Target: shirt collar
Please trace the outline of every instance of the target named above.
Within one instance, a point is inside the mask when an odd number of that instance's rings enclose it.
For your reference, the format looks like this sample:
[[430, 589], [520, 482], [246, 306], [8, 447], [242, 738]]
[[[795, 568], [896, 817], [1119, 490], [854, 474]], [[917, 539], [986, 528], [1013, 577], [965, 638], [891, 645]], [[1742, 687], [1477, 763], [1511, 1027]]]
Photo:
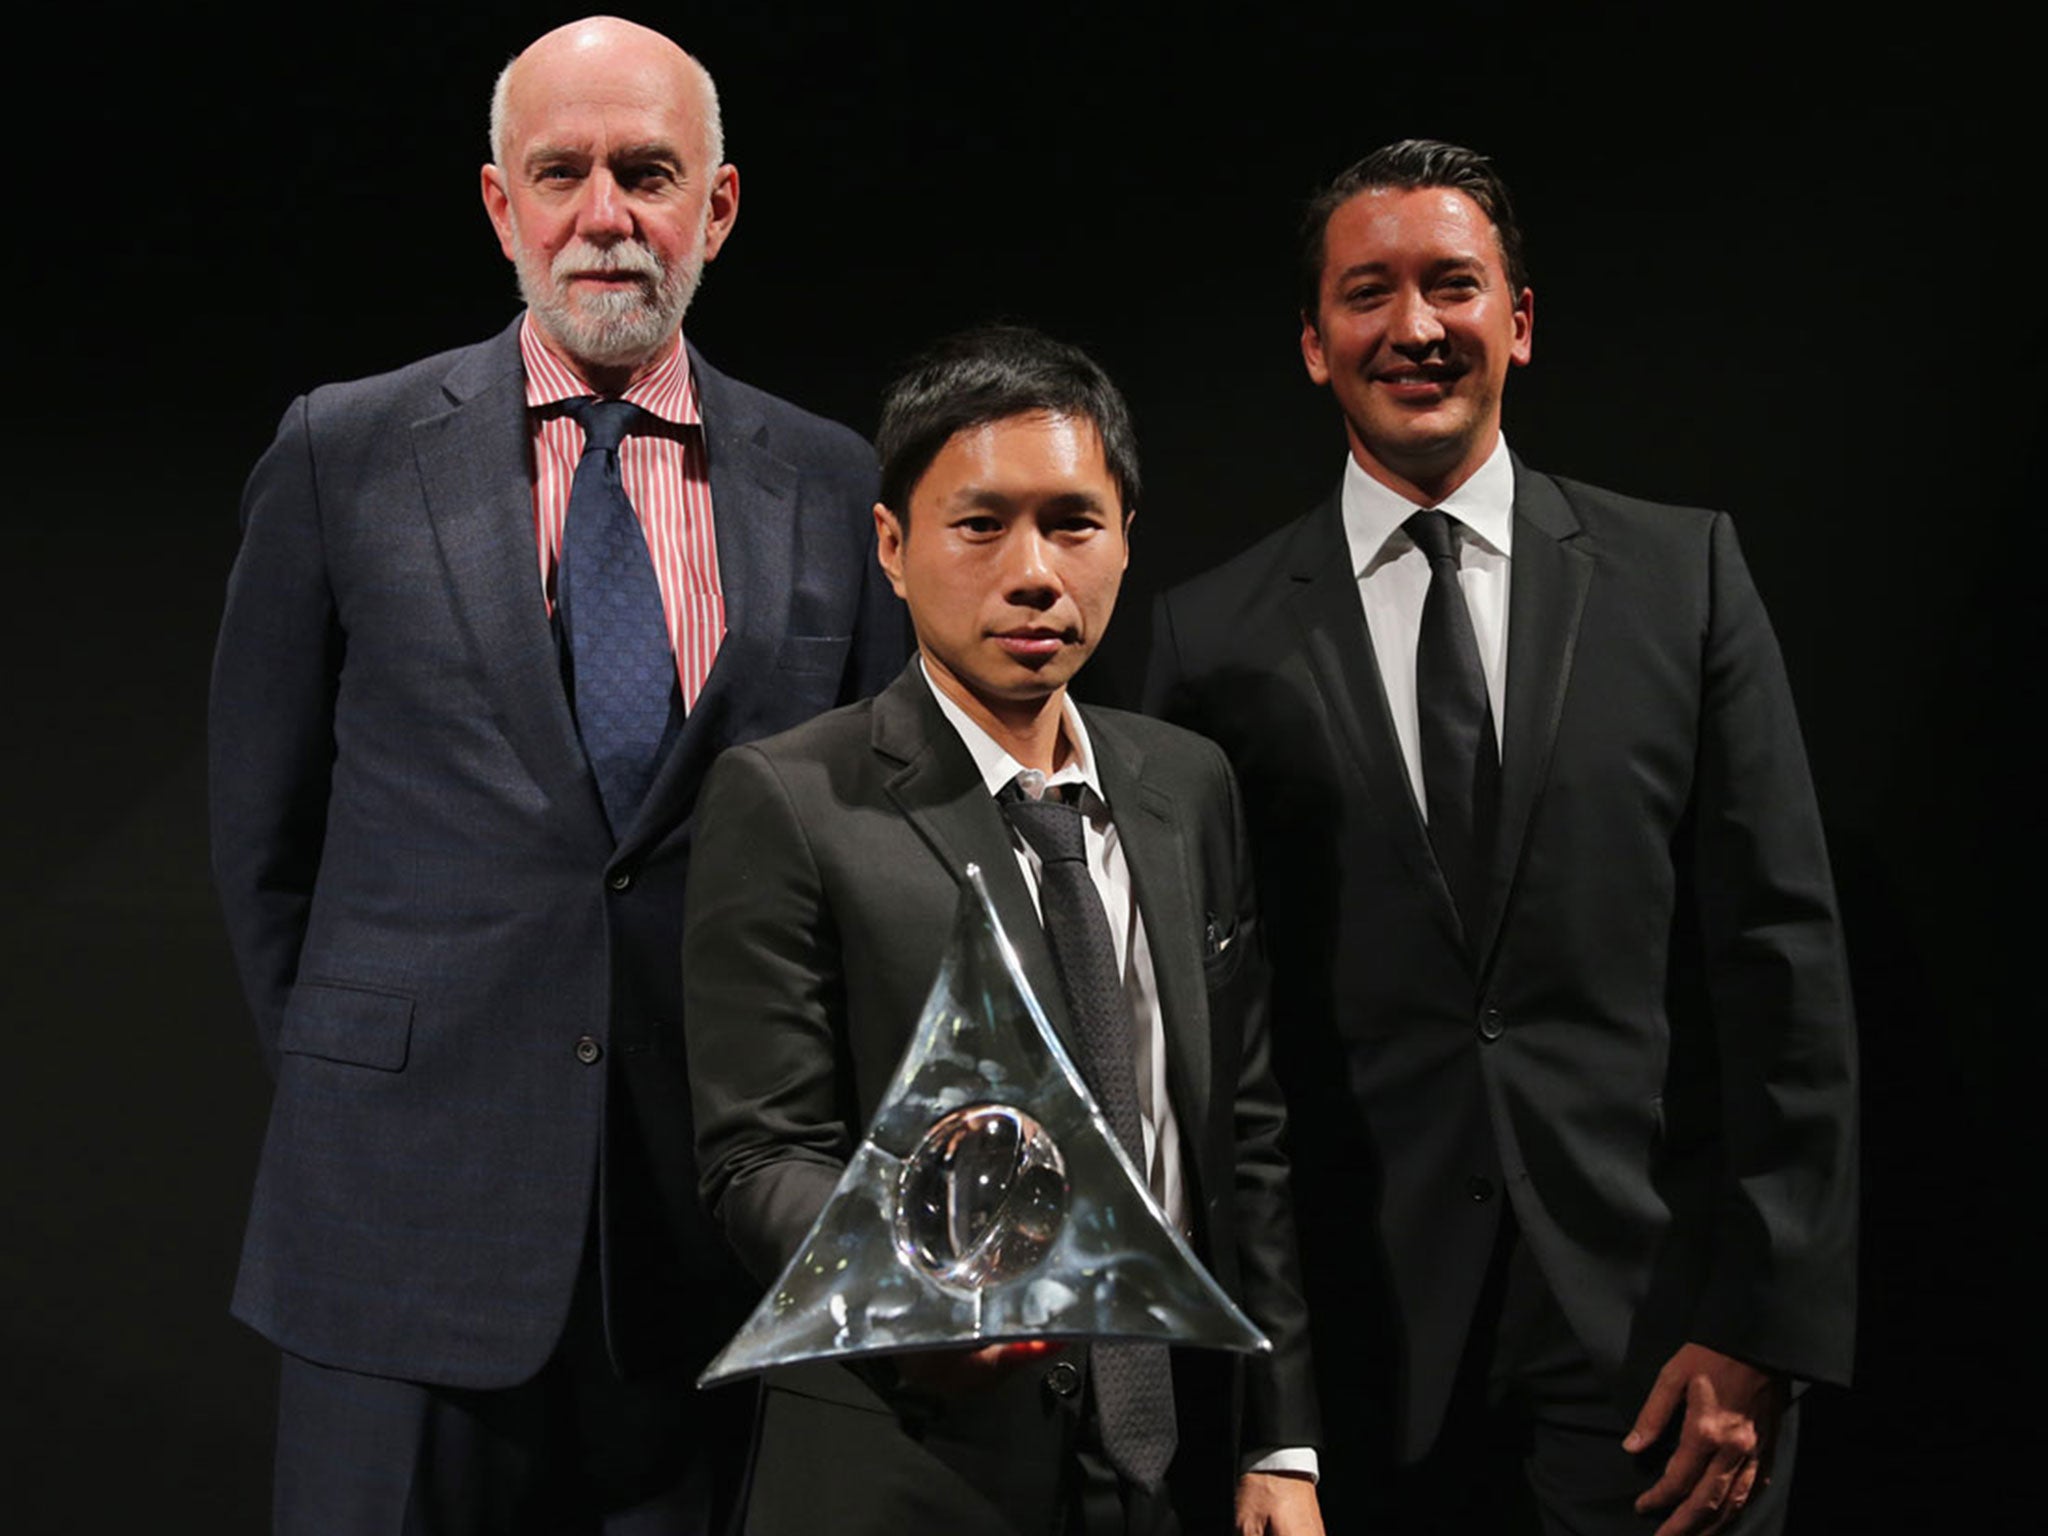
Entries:
[[[681, 427], [702, 424], [696, 387], [687, 352], [679, 334], [668, 353], [656, 367], [636, 382], [621, 397], [662, 420]], [[526, 405], [532, 410], [592, 396], [591, 388], [541, 340], [530, 310], [522, 317], [519, 340], [526, 380]]]
[[[1388, 540], [1421, 505], [1410, 501], [1368, 475], [1353, 456], [1347, 456], [1341, 495], [1342, 518], [1354, 576], [1364, 576], [1384, 560], [1405, 552], [1409, 545], [1404, 533], [1397, 549], [1387, 551]], [[1513, 463], [1503, 434], [1483, 465], [1448, 497], [1434, 505], [1466, 525], [1484, 545], [1503, 557], [1511, 557], [1514, 491]]]
[[[1026, 768], [1000, 745], [933, 681], [923, 658], [919, 658], [920, 673], [946, 719], [953, 727], [967, 749], [988, 792], [995, 796], [1022, 773], [1037, 777], [1037, 770]], [[1069, 761], [1043, 780], [1046, 789], [1071, 783], [1083, 783], [1099, 803], [1105, 803], [1088, 734], [1080, 713], [1070, 695], [1062, 698], [1063, 726], [1074, 749]]]

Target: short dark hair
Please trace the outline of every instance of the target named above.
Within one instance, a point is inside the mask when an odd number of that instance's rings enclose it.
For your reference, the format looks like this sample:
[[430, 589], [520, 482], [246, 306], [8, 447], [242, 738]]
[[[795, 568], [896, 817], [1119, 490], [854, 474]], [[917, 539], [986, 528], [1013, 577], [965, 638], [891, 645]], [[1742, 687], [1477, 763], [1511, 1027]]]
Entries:
[[881, 462], [880, 500], [907, 524], [911, 492], [940, 451], [958, 432], [1019, 416], [1043, 413], [1088, 420], [1095, 428], [1127, 519], [1135, 510], [1141, 488], [1135, 435], [1126, 401], [1102, 368], [1081, 350], [1024, 325], [998, 324], [973, 328], [942, 339], [917, 358], [885, 393], [875, 445]]
[[1301, 224], [1300, 253], [1301, 313], [1312, 321], [1318, 313], [1325, 253], [1324, 244], [1328, 222], [1337, 209], [1360, 193], [1385, 189], [1408, 191], [1437, 186], [1463, 192], [1486, 214], [1495, 232], [1507, 279], [1515, 296], [1529, 285], [1522, 238], [1506, 185], [1487, 157], [1467, 148], [1434, 140], [1406, 139], [1380, 147], [1337, 175], [1308, 201]]

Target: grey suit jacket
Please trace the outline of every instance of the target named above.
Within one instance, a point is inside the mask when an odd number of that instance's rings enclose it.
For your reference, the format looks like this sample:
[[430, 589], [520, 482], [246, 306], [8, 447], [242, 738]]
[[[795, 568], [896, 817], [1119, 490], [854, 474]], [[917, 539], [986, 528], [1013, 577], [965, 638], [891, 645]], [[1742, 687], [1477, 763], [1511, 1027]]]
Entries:
[[854, 434], [723, 376], [696, 354], [728, 630], [708, 681], [634, 824], [613, 840], [576, 736], [539, 583], [524, 388], [515, 324], [493, 340], [297, 400], [250, 479], [214, 669], [210, 724], [213, 861], [231, 941], [277, 1087], [235, 1297], [235, 1312], [291, 1352], [356, 1370], [470, 1387], [509, 1386], [537, 1370], [560, 1333], [599, 1188], [609, 1255], [629, 1236], [670, 1250], [657, 1262], [610, 1263], [614, 1349], [702, 1355], [719, 1325], [717, 1242], [698, 1225], [681, 1054], [680, 921], [696, 791], [716, 752], [875, 689], [901, 664], [906, 634], [872, 557], [873, 454]]
[[[1517, 462], [1500, 825], [1487, 918], [1467, 935], [1431, 853], [1379, 681], [1334, 498], [1219, 569], [1167, 594], [1159, 606], [1147, 706], [1220, 741], [1243, 781], [1276, 968], [1276, 1059], [1295, 1119], [1304, 1253], [1335, 1450], [1387, 1435], [1412, 1457], [1433, 1440], [1472, 1319], [1505, 1200], [1580, 1340], [1628, 1418], [1671, 1349], [1691, 1339], [1805, 1378], [1841, 1381], [1849, 1372], [1855, 1300], [1856, 1110], [1853, 1019], [1826, 851], [1779, 649], [1726, 516], [1641, 502], [1535, 472]], [[1374, 1402], [1394, 1422], [1365, 1425]]]
[[[881, 696], [723, 757], [708, 780], [685, 938], [691, 1061], [705, 1197], [749, 1268], [765, 1281], [781, 1270], [818, 1214], [892, 1075], [937, 972], [966, 863], [978, 863], [1028, 976], [1056, 1029], [1068, 1028], [1058, 977], [1000, 812], [914, 664]], [[1258, 1447], [1317, 1443], [1281, 1138], [1283, 1114], [1268, 1064], [1264, 962], [1232, 777], [1214, 746], [1145, 718], [1090, 708], [1085, 716], [1153, 955], [1168, 1043], [1170, 1087], [1187, 1146], [1198, 1251], [1276, 1345], [1234, 1384], [1228, 1362], [1177, 1359], [1183, 1408], [1182, 1458], [1228, 1498], [1236, 1444]], [[950, 1529], [1041, 1530], [1051, 1521], [1073, 1432], [1073, 1397], [1049, 1389], [1034, 1369], [984, 1397], [935, 1405], [829, 1365], [770, 1377], [752, 1529], [802, 1528], [805, 1510], [833, 1509], [835, 1530], [900, 1529], [907, 1516], [946, 1518]], [[1210, 948], [1207, 931], [1236, 937]]]

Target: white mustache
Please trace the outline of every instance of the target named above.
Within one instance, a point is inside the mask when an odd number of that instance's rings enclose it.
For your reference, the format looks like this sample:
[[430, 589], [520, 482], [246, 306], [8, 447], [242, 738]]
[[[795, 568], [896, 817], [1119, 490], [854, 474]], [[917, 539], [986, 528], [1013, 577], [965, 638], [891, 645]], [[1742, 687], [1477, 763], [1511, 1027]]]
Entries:
[[623, 273], [658, 283], [665, 274], [665, 265], [648, 247], [636, 241], [625, 241], [603, 248], [577, 238], [561, 250], [551, 264], [551, 276], [559, 283], [574, 275], [594, 273]]

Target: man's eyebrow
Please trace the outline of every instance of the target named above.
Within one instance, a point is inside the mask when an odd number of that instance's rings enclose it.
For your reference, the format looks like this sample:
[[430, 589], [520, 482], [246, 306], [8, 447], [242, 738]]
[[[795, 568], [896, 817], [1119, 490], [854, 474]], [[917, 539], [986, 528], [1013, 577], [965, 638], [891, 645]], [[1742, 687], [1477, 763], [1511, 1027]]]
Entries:
[[1094, 512], [1108, 515], [1109, 508], [1101, 497], [1090, 491], [1069, 491], [1047, 498], [1040, 503], [1040, 511], [1057, 515], [1078, 512]]
[[[1073, 490], [1042, 497], [1027, 496], [1022, 500], [1036, 513], [1064, 514], [1084, 511], [1108, 514], [1108, 506], [1102, 497], [1091, 491]], [[953, 510], [983, 510], [1009, 514], [1019, 510], [1020, 500], [997, 487], [968, 486], [953, 501]]]
[[613, 149], [609, 157], [613, 161], [663, 161], [680, 165], [684, 162], [684, 156], [668, 141], [649, 140], [620, 146]]
[[[612, 149], [607, 157], [610, 162], [656, 160], [682, 165], [684, 158], [668, 141], [651, 140], [619, 146]], [[587, 161], [592, 157], [588, 146], [542, 143], [529, 148], [524, 161], [529, 165]]]
[[[1433, 274], [1461, 268], [1484, 268], [1486, 259], [1477, 253], [1456, 253], [1435, 258], [1428, 262], [1425, 270]], [[1335, 280], [1340, 285], [1358, 278], [1372, 276], [1383, 276], [1391, 270], [1391, 264], [1385, 261], [1377, 260], [1353, 264], [1339, 271]]]
[[588, 158], [586, 150], [568, 145], [541, 143], [529, 148], [524, 157], [524, 164], [531, 165], [576, 161]]

